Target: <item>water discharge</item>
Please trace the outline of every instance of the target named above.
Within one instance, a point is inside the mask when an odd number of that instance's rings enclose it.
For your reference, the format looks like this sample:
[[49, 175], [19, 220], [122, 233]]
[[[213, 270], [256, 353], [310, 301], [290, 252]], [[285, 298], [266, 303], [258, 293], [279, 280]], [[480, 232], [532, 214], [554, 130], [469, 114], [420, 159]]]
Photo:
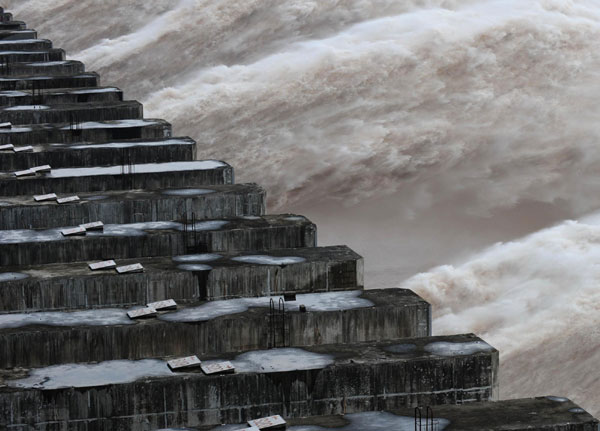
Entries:
[[[321, 243], [347, 243], [365, 256], [368, 287], [388, 287], [400, 284], [414, 289], [432, 302], [437, 316], [433, 329], [438, 333], [475, 332], [502, 352], [501, 397], [553, 394], [568, 396], [599, 416], [598, 331], [599, 227], [588, 220], [553, 225], [564, 219], [578, 218], [599, 208], [600, 134], [600, 6], [596, 0], [265, 0], [147, 0], [84, 2], [73, 0], [6, 0], [4, 6], [88, 67], [101, 73], [104, 83], [126, 89], [126, 97], [144, 101], [146, 116], [171, 120], [178, 135], [188, 135], [200, 142], [199, 157], [226, 161], [236, 168], [237, 182], [258, 181], [268, 189], [270, 211], [303, 212], [319, 225]], [[78, 26], [57, 26], [55, 22], [77, 22]]]

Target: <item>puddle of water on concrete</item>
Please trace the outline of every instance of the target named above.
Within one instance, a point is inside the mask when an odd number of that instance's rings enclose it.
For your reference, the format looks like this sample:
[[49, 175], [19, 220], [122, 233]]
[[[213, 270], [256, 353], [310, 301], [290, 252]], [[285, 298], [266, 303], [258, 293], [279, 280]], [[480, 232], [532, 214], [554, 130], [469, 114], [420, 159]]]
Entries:
[[111, 325], [136, 324], [128, 318], [125, 310], [117, 309], [97, 309], [95, 310], [90, 310], [71, 312], [43, 312], [29, 313], [7, 314], [0, 314], [0, 328], [15, 328], [36, 325], [61, 326], [61, 327], [74, 326], [100, 326]]
[[29, 276], [28, 274], [11, 272], [6, 272], [8, 273], [0, 273], [0, 283], [2, 282], [13, 281], [22, 280], [28, 278]]
[[301, 257], [290, 256], [282, 257], [263, 255], [247, 255], [245, 256], [240, 256], [231, 258], [231, 260], [239, 262], [247, 263], [251, 263], [265, 265], [288, 265], [292, 264], [305, 262], [307, 260], [305, 258]]
[[461, 342], [447, 342], [441, 341], [427, 344], [423, 349], [427, 352], [441, 356], [455, 356], [475, 354], [475, 353], [492, 351], [493, 347], [483, 341]]
[[[214, 160], [209, 160], [205, 161], [192, 161], [180, 162], [160, 163], [138, 164], [132, 166], [132, 172], [137, 174], [144, 173], [172, 172], [179, 171], [208, 170], [226, 166], [226, 164], [222, 162]], [[77, 177], [103, 175], [121, 175], [123, 166], [98, 167], [66, 168], [52, 170], [47, 176], [53, 178]]]
[[222, 256], [218, 254], [210, 254], [206, 253], [204, 254], [197, 254], [185, 255], [175, 256], [171, 259], [176, 262], [208, 262], [220, 259]]

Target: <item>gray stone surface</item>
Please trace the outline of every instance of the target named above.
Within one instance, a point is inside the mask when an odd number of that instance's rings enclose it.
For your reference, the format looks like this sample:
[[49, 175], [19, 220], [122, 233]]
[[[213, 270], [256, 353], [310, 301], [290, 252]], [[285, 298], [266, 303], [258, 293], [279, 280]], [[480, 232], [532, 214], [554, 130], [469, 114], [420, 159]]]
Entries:
[[[24, 51], [47, 50], [53, 48], [52, 41], [45, 39], [30, 39], [28, 40], [4, 40], [0, 41], [0, 49], [4, 50], [19, 51]], [[0, 26], [9, 24], [11, 23], [0, 23]], [[13, 22], [16, 23], [23, 23], [18, 21]], [[6, 30], [8, 30], [4, 27], [0, 27]]]
[[285, 248], [312, 247], [316, 245], [316, 226], [305, 218], [289, 220], [290, 215], [272, 215], [250, 220], [241, 218], [199, 222], [195, 238], [192, 232], [184, 233], [182, 225], [174, 222], [158, 222], [153, 226], [106, 225], [103, 233], [89, 233], [84, 236], [64, 237], [58, 229], [38, 231], [0, 231], [0, 266], [34, 265], [52, 263], [160, 256], [171, 256], [189, 253], [189, 247], [196, 244], [196, 252], [208, 252], [258, 250]]
[[[35, 314], [27, 317], [28, 326], [2, 327], [19, 325], [21, 315], [0, 315], [0, 362], [6, 367], [35, 367], [74, 362], [88, 362], [121, 359], [141, 359], [165, 356], [187, 356], [193, 354], [217, 354], [269, 348], [275, 342], [277, 346], [302, 347], [326, 344], [350, 344], [364, 342], [386, 341], [399, 343], [404, 337], [425, 337], [430, 335], [430, 305], [409, 290], [396, 289], [311, 294], [298, 296], [297, 301], [287, 302], [285, 341], [276, 326], [273, 332], [270, 321], [269, 298], [257, 298], [250, 301], [231, 300], [192, 304], [180, 307], [178, 311], [163, 313], [159, 318], [130, 321], [126, 315], [126, 310], [97, 310], [80, 313], [37, 314], [46, 324], [35, 324], [38, 320]], [[297, 311], [300, 303], [306, 304], [307, 312]], [[171, 321], [167, 319], [195, 319], [192, 321]], [[331, 296], [341, 296], [337, 300]]]
[[[46, 76], [50, 75], [57, 76], [66, 76], [84, 73], [85, 69], [84, 64], [78, 61], [70, 60], [66, 60], [62, 61], [36, 62], [17, 62], [9, 63], [8, 68], [3, 71], [2, 75], [7, 76], [20, 76], [24, 75], [33, 76]], [[0, 33], [0, 39], [2, 36]]]
[[20, 40], [37, 39], [37, 31], [29, 29], [31, 30], [0, 30], [0, 40]]
[[[116, 224], [178, 219], [187, 213], [189, 219], [194, 213], [196, 220], [213, 219], [224, 217], [251, 216], [259, 216], [265, 214], [266, 191], [256, 184], [243, 184], [231, 185], [202, 185], [201, 188], [178, 188], [149, 190], [119, 190], [115, 191], [78, 193], [80, 199], [77, 203], [66, 205], [51, 201], [36, 202], [32, 196], [18, 196], [0, 197], [0, 229], [38, 229], [60, 227], [66, 223], [79, 224], [96, 221], [101, 221], [106, 224]], [[187, 146], [190, 151], [195, 146]]]
[[[281, 365], [278, 372], [241, 372], [229, 375], [205, 376], [198, 372], [172, 376], [140, 378], [128, 383], [117, 383], [88, 387], [52, 389], [48, 390], [5, 387], [0, 388], [0, 425], [21, 424], [34, 425], [49, 421], [65, 428], [81, 420], [89, 421], [105, 429], [127, 429], [136, 430], [161, 428], [166, 418], [173, 425], [199, 426], [241, 422], [278, 413], [286, 417], [299, 417], [309, 415], [327, 415], [399, 408], [406, 406], [451, 404], [496, 399], [497, 393], [498, 351], [493, 349], [465, 355], [441, 356], [428, 353], [423, 349], [433, 341], [483, 343], [473, 335], [458, 336], [408, 339], [418, 347], [411, 353], [394, 353], [385, 349], [391, 343], [317, 346], [306, 348], [302, 355], [289, 351], [255, 352], [271, 365], [275, 361]], [[200, 359], [233, 360], [239, 368], [250, 356], [229, 354]], [[333, 361], [329, 366], [302, 360], [302, 356], [316, 356]]]
[[65, 60], [65, 50], [52, 48], [45, 50], [15, 51], [8, 49], [0, 44], [0, 60], [6, 61], [10, 63], [19, 62], [23, 62], [27, 63], [32, 62], [42, 62], [61, 61]]
[[[197, 255], [196, 259], [177, 257], [162, 257], [118, 260], [121, 265], [141, 263], [146, 270], [142, 273], [117, 275], [114, 270], [90, 271], [88, 262], [14, 267], [3, 267], [0, 274], [0, 312], [15, 312], [105, 307], [127, 307], [171, 298], [182, 304], [192, 302], [243, 297], [269, 296], [274, 294], [323, 292], [356, 289], [364, 285], [362, 257], [345, 246], [330, 246], [330, 247], [269, 250], [269, 256], [302, 256], [306, 261], [286, 265], [249, 263], [232, 260], [235, 256], [253, 255], [255, 252], [208, 254]], [[196, 264], [209, 266], [206, 270], [194, 270], [180, 269], [187, 264]]]
[[78, 88], [62, 88], [40, 89], [39, 95], [36, 89], [36, 96], [35, 101], [31, 90], [12, 90], [0, 91], [0, 106], [30, 105], [41, 104], [45, 105], [68, 104], [73, 104], [99, 102], [117, 102], [123, 100], [123, 91], [115, 87], [82, 87]]
[[76, 74], [72, 76], [62, 76], [40, 77], [27, 76], [11, 77], [4, 76], [0, 78], [0, 90], [4, 91], [11, 90], [19, 90], [30, 89], [35, 85], [39, 85], [45, 88], [95, 87], [100, 84], [100, 79], [97, 73], [93, 72], [88, 72], [81, 74]]

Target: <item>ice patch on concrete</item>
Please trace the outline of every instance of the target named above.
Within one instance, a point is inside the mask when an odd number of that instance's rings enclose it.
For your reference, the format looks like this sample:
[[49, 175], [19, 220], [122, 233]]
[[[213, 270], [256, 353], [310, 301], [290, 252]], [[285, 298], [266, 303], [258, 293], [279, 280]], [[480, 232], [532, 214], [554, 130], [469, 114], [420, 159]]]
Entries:
[[[158, 317], [168, 321], [193, 322], [210, 320], [221, 316], [244, 312], [253, 307], [268, 308], [272, 298], [277, 306], [282, 295], [273, 297], [241, 298], [227, 300], [211, 301], [196, 307], [192, 307]], [[308, 311], [326, 311], [345, 310], [369, 307], [374, 305], [371, 301], [361, 298], [362, 290], [353, 291], [332, 292], [297, 295], [296, 301], [285, 301], [286, 310], [297, 311], [300, 305], [305, 305]]]
[[12, 111], [31, 110], [45, 110], [50, 109], [50, 107], [45, 105], [16, 105], [18, 106], [14, 106], [3, 109], [6, 111]]
[[29, 276], [28, 274], [11, 272], [7, 272], [5, 273], [0, 273], [0, 282], [14, 281], [21, 280], [28, 278]]
[[[227, 166], [226, 164], [220, 161], [212, 160], [204, 161], [187, 161], [179, 162], [159, 163], [137, 164], [132, 166], [131, 172], [136, 174], [145, 173], [203, 170], [209, 170]], [[121, 175], [124, 166], [97, 167], [66, 168], [58, 169], [54, 169], [48, 176], [52, 178], [80, 177], [87, 176]]]
[[102, 362], [97, 364], [65, 364], [32, 370], [29, 377], [8, 382], [9, 386], [21, 388], [32, 388], [46, 390], [74, 387], [79, 388], [132, 382], [145, 377], [160, 377], [173, 375], [165, 361], [147, 359], [137, 361], [119, 360]]
[[180, 145], [192, 145], [191, 141], [172, 139], [163, 141], [141, 142], [116, 142], [110, 143], [96, 144], [68, 145], [64, 145], [68, 149], [79, 150], [79, 149], [102, 148], [107, 148], [118, 149], [138, 147], [152, 147], [157, 146]]
[[296, 257], [292, 256], [280, 257], [264, 255], [250, 255], [246, 256], [240, 256], [231, 258], [231, 260], [239, 262], [247, 263], [251, 263], [265, 265], [288, 265], [297, 263], [301, 263], [306, 261], [306, 259], [302, 257]]
[[166, 190], [162, 192], [162, 194], [174, 196], [194, 196], [208, 194], [216, 192], [214, 190], [204, 189], [173, 189], [171, 190]]
[[398, 344], [390, 346], [384, 348], [384, 350], [394, 353], [405, 354], [414, 352], [416, 349], [416, 345], [411, 343], [407, 343], [405, 344]]
[[202, 264], [182, 264], [177, 266], [178, 269], [188, 271], [208, 271], [213, 269], [211, 266]]
[[[397, 431], [414, 431], [415, 427], [414, 417], [397, 416], [391, 413], [385, 412], [366, 412], [362, 413], [347, 414], [343, 417], [351, 423], [343, 427], [328, 428], [317, 426], [296, 426], [287, 428], [290, 431], [388, 431], [392, 430]], [[435, 431], [442, 431], [450, 424], [449, 420], [441, 418], [433, 418]], [[421, 424], [421, 429], [425, 430], [425, 421], [424, 418]]]
[[0, 328], [16, 328], [35, 325], [59, 326], [63, 327], [70, 326], [96, 326], [130, 324], [135, 324], [127, 316], [126, 311], [117, 309], [98, 309], [96, 310], [90, 310], [71, 312], [44, 312], [30, 313], [4, 314], [0, 315]]
[[86, 235], [93, 236], [142, 236], [146, 235], [146, 230], [168, 230], [170, 229], [175, 230], [180, 228], [182, 224], [168, 221], [157, 221], [155, 222], [146, 222], [126, 224], [110, 224], [104, 225], [104, 229], [101, 231], [89, 231]]
[[[265, 373], [295, 370], [306, 370], [323, 368], [334, 363], [334, 357], [330, 355], [311, 352], [302, 349], [294, 348], [282, 348], [259, 351], [253, 351], [240, 354], [232, 362], [237, 372], [265, 372]], [[207, 364], [211, 362], [219, 362], [217, 361], [206, 361]]]
[[82, 198], [87, 201], [92, 201], [103, 200], [108, 198], [108, 196], [104, 195], [96, 195], [94, 196], [93, 196]]
[[10, 230], [0, 231], [0, 244], [10, 244], [32, 242], [40, 242], [62, 240], [66, 240], [66, 238], [61, 234], [60, 229], [52, 229], [40, 231], [30, 230]]
[[220, 259], [222, 256], [218, 254], [211, 254], [205, 253], [207, 254], [197, 254], [185, 255], [175, 256], [171, 259], [176, 262], [208, 262]]
[[439, 342], [428, 343], [423, 349], [427, 352], [441, 356], [455, 356], [475, 354], [475, 353], [492, 351], [493, 347], [482, 341], [458, 342], [446, 342], [443, 341]]

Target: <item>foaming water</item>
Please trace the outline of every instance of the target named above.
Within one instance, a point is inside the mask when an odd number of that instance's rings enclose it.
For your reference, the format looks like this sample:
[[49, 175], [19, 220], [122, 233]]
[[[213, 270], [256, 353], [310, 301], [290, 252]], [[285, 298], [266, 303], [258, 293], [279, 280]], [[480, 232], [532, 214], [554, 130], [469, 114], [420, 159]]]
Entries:
[[[438, 317], [433, 328], [439, 333], [474, 331], [502, 352], [501, 397], [555, 393], [569, 396], [591, 410], [600, 404], [598, 396], [596, 297], [592, 287], [597, 283], [597, 228], [592, 222], [567, 223], [515, 240], [568, 218], [576, 218], [599, 207], [600, 118], [600, 6], [596, 0], [349, 0], [344, 2], [301, 0], [214, 0], [146, 1], [7, 0], [4, 6], [77, 59], [102, 74], [103, 82], [126, 89], [127, 97], [143, 100], [148, 117], [164, 118], [173, 123], [178, 135], [190, 135], [199, 142], [198, 157], [224, 160], [236, 167], [236, 180], [261, 182], [268, 190], [270, 211], [302, 212], [319, 224], [319, 237], [329, 244], [348, 243], [365, 256], [368, 286], [393, 286], [402, 280], [432, 301]], [[499, 241], [504, 242], [472, 257], [471, 253]], [[55, 22], [78, 22], [77, 33], [70, 25], [60, 26]]]

